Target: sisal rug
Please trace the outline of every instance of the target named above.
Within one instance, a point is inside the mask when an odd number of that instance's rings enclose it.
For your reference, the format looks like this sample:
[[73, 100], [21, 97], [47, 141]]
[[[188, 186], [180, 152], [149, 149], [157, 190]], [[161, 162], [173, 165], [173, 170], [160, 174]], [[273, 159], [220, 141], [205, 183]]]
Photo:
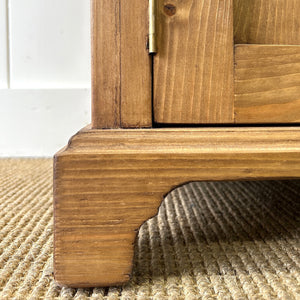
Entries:
[[299, 252], [299, 227], [300, 181], [229, 182], [217, 183], [192, 183], [175, 190], [169, 194], [161, 206], [158, 216], [150, 220], [141, 227], [136, 244], [133, 279], [126, 285], [121, 287], [86, 289], [61, 288], [54, 281], [52, 271], [52, 225], [52, 161], [48, 159], [1, 159], [0, 165], [0, 300], [15, 299], [158, 299], [300, 299], [299, 272], [300, 261]]

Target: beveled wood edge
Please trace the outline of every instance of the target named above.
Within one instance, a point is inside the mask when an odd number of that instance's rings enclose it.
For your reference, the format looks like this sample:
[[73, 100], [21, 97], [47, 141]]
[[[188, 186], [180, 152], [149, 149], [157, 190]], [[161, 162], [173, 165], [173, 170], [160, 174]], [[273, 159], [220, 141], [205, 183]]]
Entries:
[[90, 132], [90, 133], [113, 132], [134, 132], [138, 133], [143, 132], [186, 132], [190, 131], [195, 132], [218, 132], [222, 133], [227, 132], [263, 132], [267, 131], [271, 132], [292, 131], [300, 131], [300, 125], [290, 124], [289, 126], [273, 125], [265, 124], [262, 126], [258, 126], [251, 124], [245, 126], [241, 126], [241, 124], [234, 126], [226, 126], [226, 124], [223, 126], [200, 126], [186, 127], [183, 125], [178, 124], [178, 127], [171, 127], [165, 126], [167, 127], [153, 128], [113, 128], [109, 129], [109, 128], [100, 129], [92, 128], [91, 124], [89, 124], [77, 131], [71, 138], [79, 133], [85, 133]]
[[186, 128], [165, 128], [143, 129], [93, 129], [88, 125], [80, 130], [74, 135], [70, 139], [67, 146], [60, 150], [56, 155], [67, 155], [70, 153], [102, 153], [107, 153], [120, 151], [125, 154], [133, 152], [138, 153], [167, 153], [170, 151], [175, 154], [204, 153], [279, 153], [283, 152], [300, 153], [300, 126], [264, 127], [218, 127]]

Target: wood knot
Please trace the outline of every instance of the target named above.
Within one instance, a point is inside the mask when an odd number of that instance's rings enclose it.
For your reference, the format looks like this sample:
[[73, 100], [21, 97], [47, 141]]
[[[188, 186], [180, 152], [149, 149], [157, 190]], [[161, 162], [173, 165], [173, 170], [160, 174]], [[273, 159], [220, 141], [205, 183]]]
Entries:
[[175, 15], [176, 13], [176, 6], [175, 6], [172, 4], [168, 4], [164, 5], [164, 11], [166, 15], [171, 16]]

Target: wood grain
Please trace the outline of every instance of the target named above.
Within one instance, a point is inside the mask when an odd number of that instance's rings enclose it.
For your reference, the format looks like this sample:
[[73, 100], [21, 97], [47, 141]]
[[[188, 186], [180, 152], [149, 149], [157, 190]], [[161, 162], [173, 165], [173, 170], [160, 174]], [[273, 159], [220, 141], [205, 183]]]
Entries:
[[144, 127], [152, 127], [152, 62], [147, 50], [148, 30], [148, 1], [133, 0], [129, 1], [121, 1], [121, 128]]
[[92, 0], [92, 124], [93, 128], [148, 127], [152, 126], [151, 71], [151, 60], [147, 52], [147, 32], [148, 28], [147, 19], [147, 10], [148, 6], [147, 1], [133, 0], [129, 1], [111, 0]]
[[158, 0], [158, 52], [154, 60], [154, 113], [155, 121], [159, 123], [173, 123], [178, 124], [191, 123], [195, 124], [206, 123], [233, 123], [233, 9], [231, 0], [222, 1], [216, 0], [174, 0], [170, 1]]
[[155, 215], [164, 195], [175, 187], [187, 182], [205, 180], [281, 179], [300, 178], [300, 129], [296, 127], [274, 128], [157, 129], [149, 130], [92, 130], [86, 129], [80, 132], [71, 139], [68, 146], [56, 155], [54, 165], [54, 196], [55, 228], [54, 271], [56, 280], [61, 284], [74, 287], [103, 286], [121, 284], [130, 279], [135, 236], [140, 225], [149, 218]]
[[121, 70], [120, 61], [121, 57], [120, 48], [120, 9], [119, 0], [113, 0], [109, 1], [103, 0], [91, 0], [91, 29], [92, 51], [92, 66], [91, 70], [92, 74], [92, 126], [95, 128], [116, 128], [120, 127], [120, 122], [121, 84]]
[[235, 123], [287, 123], [300, 122], [300, 46], [251, 45], [237, 45], [235, 49], [235, 62], [236, 66], [235, 73]]
[[294, 45], [300, 45], [300, 24], [299, 20], [300, 12], [300, 0], [234, 0], [234, 28], [235, 44], [271, 44]]

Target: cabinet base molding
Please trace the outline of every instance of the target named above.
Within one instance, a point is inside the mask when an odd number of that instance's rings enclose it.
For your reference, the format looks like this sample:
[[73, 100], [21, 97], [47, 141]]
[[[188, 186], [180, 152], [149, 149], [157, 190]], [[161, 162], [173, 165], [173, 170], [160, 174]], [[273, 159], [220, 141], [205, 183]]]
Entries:
[[54, 243], [54, 271], [57, 282], [63, 285], [73, 287], [89, 287], [119, 285], [124, 283], [130, 279], [135, 239], [140, 226], [147, 220], [155, 215], [165, 195], [180, 185], [193, 181], [287, 179], [300, 178], [300, 127], [282, 127], [206, 128], [130, 129], [97, 130], [87, 127], [71, 138], [67, 146], [56, 154], [54, 161], [54, 212], [55, 216]]

